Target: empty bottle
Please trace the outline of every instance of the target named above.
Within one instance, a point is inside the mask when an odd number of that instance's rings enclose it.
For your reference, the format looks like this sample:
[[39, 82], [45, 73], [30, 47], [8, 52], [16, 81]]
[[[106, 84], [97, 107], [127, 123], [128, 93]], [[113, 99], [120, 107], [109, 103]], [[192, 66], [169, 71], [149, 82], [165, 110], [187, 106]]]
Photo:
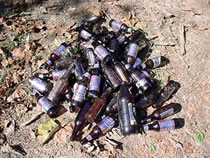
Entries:
[[56, 60], [60, 59], [61, 55], [62, 57], [62, 52], [67, 48], [67, 44], [66, 43], [62, 43], [57, 49], [53, 51], [53, 52], [50, 56], [48, 61], [43, 65], [48, 66], [49, 66], [53, 64]]
[[119, 77], [122, 81], [127, 83], [128, 85], [130, 83], [130, 79], [128, 74], [126, 70], [120, 62], [116, 61], [115, 60], [112, 66], [115, 71]]
[[91, 26], [97, 23], [102, 23], [106, 21], [102, 16], [96, 16], [92, 17], [84, 21], [83, 24], [85, 27], [93, 27]]
[[90, 133], [84, 138], [79, 142], [82, 144], [87, 144], [85, 143], [92, 142], [94, 140], [98, 139], [99, 137], [104, 135], [113, 128], [116, 124], [116, 118], [112, 116], [108, 116], [106, 117], [94, 127]]
[[98, 98], [100, 89], [100, 85], [101, 79], [99, 72], [99, 63], [98, 63], [96, 64], [95, 64], [91, 74], [92, 74], [90, 80], [90, 82], [88, 92], [88, 97], [93, 98]]
[[79, 112], [74, 122], [75, 125], [71, 136], [70, 139], [71, 141], [75, 140], [76, 137], [79, 131], [80, 133], [81, 131], [88, 123], [86, 119], [85, 120], [85, 115], [90, 107], [91, 107], [92, 103], [89, 101], [87, 101], [84, 106]]
[[93, 123], [93, 122], [97, 121], [97, 120], [100, 116], [105, 108], [106, 108], [110, 95], [112, 91], [111, 87], [110, 89], [109, 87], [102, 95], [101, 97], [95, 100], [93, 104], [89, 109], [86, 114], [85, 117], [89, 123]]
[[153, 105], [154, 108], [158, 108], [162, 106], [167, 100], [171, 98], [173, 94], [175, 94], [180, 87], [180, 84], [179, 83], [172, 80], [170, 80], [159, 93], [156, 101]]
[[127, 63], [130, 63], [128, 64], [133, 65], [135, 62], [139, 51], [146, 47], [147, 45], [146, 41], [144, 40], [140, 40], [142, 41], [132, 41], [129, 45], [128, 51], [127, 54]]
[[44, 95], [49, 93], [52, 88], [53, 87], [49, 84], [48, 84], [40, 79], [36, 77], [31, 77], [29, 78], [29, 82], [31, 86], [31, 87], [37, 90], [43, 94]]
[[127, 32], [131, 32], [134, 30], [130, 27], [129, 27], [125, 24], [119, 21], [112, 19], [111, 21], [110, 19], [109, 26], [112, 27], [113, 31], [116, 32], [122, 31]]
[[76, 60], [75, 65], [74, 73], [77, 79], [80, 80], [81, 80], [83, 75], [85, 72], [84, 68], [81, 61], [80, 60]]
[[147, 60], [144, 64], [141, 65], [142, 69], [154, 69], [155, 68], [164, 66], [169, 63], [169, 59], [167, 59], [167, 58], [163, 56], [161, 56], [151, 59]]
[[141, 124], [146, 124], [151, 122], [155, 120], [161, 120], [166, 118], [172, 115], [181, 111], [181, 105], [179, 104], [172, 103], [170, 104], [169, 104], [156, 110], [150, 115], [149, 116], [142, 120], [141, 119]]
[[152, 105], [156, 100], [157, 96], [157, 94], [151, 90], [152, 91], [148, 91], [144, 96], [142, 96], [139, 98], [137, 99], [136, 97], [136, 108], [141, 109], [145, 109]]
[[94, 52], [97, 56], [103, 63], [107, 65], [111, 65], [113, 60], [112, 56], [111, 56], [107, 50], [101, 45], [95, 41], [94, 42], [93, 40], [92, 45], [94, 48]]
[[166, 120], [160, 120], [148, 125], [146, 125], [140, 126], [140, 130], [146, 131], [150, 130], [159, 131], [170, 130], [182, 128], [184, 125], [184, 120], [180, 118], [174, 118], [176, 119]]
[[47, 79], [56, 80], [62, 77], [66, 71], [67, 70], [55, 70], [50, 73], [39, 73], [35, 74], [35, 76], [41, 79]]
[[114, 96], [110, 102], [107, 106], [105, 110], [105, 115], [112, 115], [118, 113], [118, 106], [117, 97]]
[[125, 135], [127, 135], [138, 132], [137, 131], [137, 126], [136, 115], [136, 111], [133, 98], [129, 90], [127, 85], [124, 83], [123, 83], [120, 88], [120, 90], [118, 98], [118, 107], [119, 113], [118, 111], [119, 116], [120, 128], [122, 134]]
[[104, 75], [105, 77], [113, 89], [118, 89], [121, 84], [122, 81], [121, 80], [118, 76], [114, 70], [107, 66], [103, 65], [102, 64]]
[[42, 107], [43, 111], [51, 118], [54, 118], [58, 116], [58, 110], [55, 105], [54, 107], [49, 100], [44, 96], [38, 95], [38, 93], [35, 95], [37, 99], [37, 104]]
[[67, 89], [67, 88], [69, 81], [70, 76], [72, 73], [73, 66], [70, 66], [66, 71], [62, 77], [58, 80], [57, 81], [54, 86], [52, 90], [50, 92], [48, 96], [48, 98], [51, 102], [52, 104], [56, 105], [59, 101], [62, 95], [64, 95]]
[[94, 55], [94, 53], [92, 49], [89, 48], [85, 50], [86, 54], [87, 54], [88, 64], [90, 66], [94, 66], [96, 63], [96, 59]]
[[83, 77], [81, 81], [80, 80], [72, 98], [72, 106], [70, 107], [70, 111], [73, 112], [78, 111], [81, 107], [81, 105], [84, 99], [85, 99], [85, 95], [86, 95], [89, 82], [90, 78], [90, 74], [91, 73], [87, 72], [83, 75]]

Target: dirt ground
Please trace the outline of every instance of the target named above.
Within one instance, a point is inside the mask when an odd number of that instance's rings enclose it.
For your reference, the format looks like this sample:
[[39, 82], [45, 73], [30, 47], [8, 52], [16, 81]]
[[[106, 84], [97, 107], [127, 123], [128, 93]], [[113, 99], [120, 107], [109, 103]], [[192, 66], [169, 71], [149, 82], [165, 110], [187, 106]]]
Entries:
[[[7, 48], [1, 50], [0, 54], [2, 54], [0, 75], [0, 125], [7, 133], [7, 143], [0, 147], [0, 158], [19, 158], [23, 157], [32, 158], [43, 157], [41, 158], [94, 157], [116, 157], [135, 158], [143, 157], [148, 158], [152, 157], [157, 158], [210, 158], [210, 82], [210, 43], [210, 6], [209, 2], [204, 0], [200, 2], [193, 0], [131, 0], [113, 1], [105, 0], [101, 2], [87, 1], [69, 2], [58, 0], [43, 3], [36, 6], [32, 6], [28, 5], [28, 9], [21, 13], [22, 17], [15, 22], [20, 26], [18, 35], [14, 31], [13, 24], [7, 27], [8, 31], [6, 35], [0, 34], [0, 46]], [[62, 42], [66, 40], [72, 40], [75, 36], [70, 30], [76, 24], [91, 15], [97, 15], [101, 9], [105, 10], [107, 14], [113, 18], [121, 20], [135, 28], [140, 28], [149, 34], [147, 36], [154, 43], [150, 58], [153, 57], [163, 55], [170, 59], [170, 64], [162, 68], [155, 70], [158, 79], [165, 83], [169, 77], [174, 80], [180, 83], [181, 87], [176, 94], [168, 103], [173, 102], [182, 104], [182, 111], [170, 118], [185, 118], [185, 126], [181, 129], [170, 131], [156, 132], [150, 131], [145, 135], [138, 134], [124, 137], [120, 134], [119, 129], [115, 129], [103, 137], [96, 141], [93, 147], [85, 147], [76, 142], [70, 142], [69, 139], [73, 126], [73, 121], [75, 114], [66, 113], [58, 118], [63, 128], [56, 133], [52, 140], [43, 146], [40, 146], [34, 132], [38, 125], [48, 119], [47, 116], [43, 116], [36, 122], [26, 127], [21, 127], [21, 124], [29, 119], [40, 110], [31, 94], [30, 90], [27, 84], [27, 78], [33, 74], [38, 68], [48, 57], [51, 51]], [[13, 145], [20, 145], [24, 150], [28, 154], [24, 155], [6, 150], [6, 144]], [[9, 121], [15, 122], [17, 128], [13, 129], [8, 124]], [[0, 16], [0, 22], [4, 22], [1, 16], [9, 16], [10, 13], [5, 13]], [[184, 35], [180, 28], [184, 28], [186, 40], [185, 44], [183, 39]], [[12, 54], [8, 58], [4, 52]], [[42, 27], [47, 26], [47, 31]], [[21, 47], [21, 51], [16, 49]], [[18, 36], [17, 40], [13, 39]], [[28, 23], [27, 27], [24, 23]], [[152, 112], [152, 108], [148, 110]]]

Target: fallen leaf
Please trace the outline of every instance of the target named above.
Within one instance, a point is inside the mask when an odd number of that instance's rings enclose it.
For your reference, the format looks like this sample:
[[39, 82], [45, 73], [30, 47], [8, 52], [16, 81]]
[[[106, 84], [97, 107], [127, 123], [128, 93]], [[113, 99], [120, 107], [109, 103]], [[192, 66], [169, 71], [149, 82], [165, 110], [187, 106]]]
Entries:
[[2, 60], [1, 63], [2, 66], [5, 67], [7, 66], [9, 62], [7, 61], [9, 60]]
[[25, 96], [25, 90], [21, 88], [18, 87], [13, 93], [12, 95], [7, 98], [8, 103], [9, 102], [12, 102], [14, 99], [21, 98]]
[[91, 14], [95, 16], [102, 15], [102, 11], [99, 9], [95, 7], [90, 7], [86, 8], [87, 11], [91, 13]]
[[25, 52], [23, 48], [16, 48], [12, 51], [12, 55], [17, 58], [22, 59], [25, 57]]

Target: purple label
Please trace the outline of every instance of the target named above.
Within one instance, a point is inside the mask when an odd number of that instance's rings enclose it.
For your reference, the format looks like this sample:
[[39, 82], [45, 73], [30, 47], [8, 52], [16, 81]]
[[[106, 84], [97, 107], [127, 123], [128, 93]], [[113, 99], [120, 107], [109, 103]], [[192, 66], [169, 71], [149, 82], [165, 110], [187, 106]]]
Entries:
[[100, 77], [96, 75], [92, 75], [90, 81], [90, 85], [89, 90], [98, 91], [99, 91], [100, 83]]
[[118, 32], [119, 31], [121, 26], [123, 23], [119, 21], [114, 20], [111, 25], [112, 25], [113, 30], [114, 32]]
[[98, 125], [98, 127], [102, 130], [103, 134], [104, 134], [114, 127], [115, 123], [115, 121], [113, 120], [114, 119], [109, 116], [105, 117]]
[[141, 59], [139, 58], [138, 57], [132, 67], [134, 69], [141, 64]]
[[42, 107], [42, 108], [45, 113], [52, 107], [53, 107], [53, 106], [49, 100], [45, 97], [43, 97], [38, 100], [38, 105]]
[[58, 55], [56, 56], [61, 56], [62, 51], [64, 51], [66, 47], [62, 45], [60, 45], [54, 52], [54, 54]]
[[53, 81], [54, 80], [56, 80], [62, 77], [66, 71], [67, 70], [56, 70], [52, 72]]
[[172, 108], [171, 108], [167, 110], [161, 113], [160, 112], [161, 119], [163, 119], [173, 114], [174, 113], [174, 109]]
[[47, 87], [47, 83], [46, 83], [40, 79], [38, 78], [34, 78], [31, 82], [31, 86], [41, 92], [44, 92], [45, 91]]
[[131, 43], [129, 47], [128, 54], [130, 56], [136, 57], [138, 52], [138, 45], [134, 43]]
[[104, 58], [108, 55], [109, 55], [108, 51], [101, 45], [100, 45], [95, 48], [95, 52], [98, 57], [102, 62]]
[[163, 130], [168, 130], [175, 129], [175, 124], [174, 120], [160, 120], [162, 121], [158, 121], [160, 128], [161, 132]]

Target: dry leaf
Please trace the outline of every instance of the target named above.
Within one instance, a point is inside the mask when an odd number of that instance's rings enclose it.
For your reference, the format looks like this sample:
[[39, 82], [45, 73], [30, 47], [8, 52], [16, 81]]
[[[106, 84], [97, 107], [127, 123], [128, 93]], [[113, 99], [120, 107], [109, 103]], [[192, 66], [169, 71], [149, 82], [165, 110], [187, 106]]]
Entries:
[[9, 62], [7, 61], [9, 60], [3, 60], [1, 63], [2, 66], [5, 67], [7, 66]]
[[85, 9], [92, 14], [94, 16], [102, 15], [102, 11], [99, 9], [95, 7], [89, 7]]
[[21, 98], [25, 96], [25, 90], [21, 88], [18, 87], [13, 93], [12, 95], [7, 98], [8, 103], [9, 102], [13, 102], [12, 101], [17, 98]]
[[23, 48], [16, 48], [12, 51], [12, 55], [17, 58], [22, 59], [25, 57], [25, 53]]

